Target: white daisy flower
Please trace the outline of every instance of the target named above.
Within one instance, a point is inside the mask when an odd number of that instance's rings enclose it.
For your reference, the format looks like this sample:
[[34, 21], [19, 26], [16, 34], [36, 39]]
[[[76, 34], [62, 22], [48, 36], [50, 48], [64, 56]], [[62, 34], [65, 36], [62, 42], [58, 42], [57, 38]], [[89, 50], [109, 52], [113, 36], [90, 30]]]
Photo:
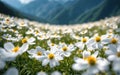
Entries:
[[96, 35], [89, 39], [87, 43], [87, 47], [93, 50], [96, 49], [102, 49], [103, 47], [103, 43], [101, 42], [103, 42], [105, 38], [100, 36], [96, 34]]
[[26, 34], [33, 34], [34, 31], [35, 30], [30, 27], [28, 31], [27, 30]]
[[41, 34], [39, 30], [40, 29], [35, 29], [33, 33], [34, 36], [39, 36]]
[[108, 47], [110, 48], [114, 46], [116, 47], [120, 45], [120, 36], [119, 35], [115, 35], [109, 39], [109, 43]]
[[55, 38], [60, 39], [61, 37], [61, 36], [55, 33], [53, 34], [48, 38], [52, 38], [50, 39]]
[[22, 43], [24, 44], [25, 43], [29, 45], [32, 45], [36, 43], [34, 43], [35, 39], [36, 38], [31, 37], [31, 38], [26, 37], [22, 39]]
[[35, 58], [40, 61], [42, 61], [45, 57], [44, 52], [45, 54], [45, 50], [39, 46], [37, 46], [36, 49], [32, 49], [28, 51], [26, 51], [30, 54], [29, 57], [31, 58]]
[[13, 35], [8, 34], [4, 34], [3, 33], [2, 38], [7, 40], [11, 40], [12, 36]]
[[81, 41], [76, 43], [75, 42], [75, 46], [76, 46], [82, 50], [86, 47], [84, 46], [87, 45], [87, 42], [89, 38], [87, 37], [81, 37]]
[[17, 46], [15, 46], [12, 44], [14, 43], [8, 42], [4, 44], [4, 49], [2, 48], [0, 48], [1, 51], [3, 56], [5, 56], [6, 60], [6, 61], [10, 61], [15, 59], [17, 55], [21, 55], [23, 53], [28, 49], [28, 45], [27, 44], [23, 44], [21, 47]]
[[[107, 70], [108, 68], [109, 62], [105, 59], [101, 58], [97, 58], [98, 52], [97, 51], [93, 54], [91, 56], [91, 53], [88, 52], [87, 54], [87, 51], [83, 53], [84, 55], [83, 59], [81, 58], [75, 58], [74, 60], [75, 62], [72, 66], [73, 69], [78, 71], [85, 70], [86, 70], [87, 73], [91, 74], [95, 74], [101, 71]], [[89, 54], [90, 54], [90, 55], [89, 55]]]
[[58, 45], [57, 45], [49, 40], [48, 39], [47, 43], [49, 47], [55, 49], [53, 48], [57, 48]]
[[7, 17], [6, 17], [3, 22], [5, 24], [9, 26], [9, 24], [13, 22], [13, 18]]
[[113, 62], [112, 65], [114, 71], [119, 72], [120, 72], [120, 44], [118, 47], [112, 46], [114, 47], [108, 48], [110, 49], [105, 51], [107, 52], [105, 52], [108, 56], [108, 60], [109, 60]]
[[68, 57], [72, 54], [70, 53], [76, 49], [73, 44], [67, 45], [64, 43], [60, 43], [58, 46], [58, 50], [60, 53], [60, 55], [64, 57], [65, 56], [66, 57]]
[[80, 36], [75, 34], [76, 33], [72, 33], [71, 32], [70, 37], [77, 40], [80, 40]]
[[60, 54], [55, 51], [57, 50], [52, 49], [51, 50], [46, 52], [45, 54], [46, 58], [44, 58], [42, 62], [42, 66], [44, 66], [48, 64], [48, 62], [51, 68], [52, 68], [56, 66], [60, 65], [59, 62], [61, 60], [63, 60], [63, 58], [59, 55]]
[[22, 27], [27, 27], [28, 25], [26, 22], [22, 21], [17, 23], [19, 24], [18, 25]]
[[37, 36], [38, 41], [39, 40], [43, 40], [46, 39], [46, 36], [44, 35], [41, 35]]

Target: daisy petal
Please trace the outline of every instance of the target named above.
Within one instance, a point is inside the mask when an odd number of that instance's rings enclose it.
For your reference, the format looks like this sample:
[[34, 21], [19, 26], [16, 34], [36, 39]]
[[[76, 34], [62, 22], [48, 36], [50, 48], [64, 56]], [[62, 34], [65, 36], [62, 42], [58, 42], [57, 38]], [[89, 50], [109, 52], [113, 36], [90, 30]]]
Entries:
[[4, 48], [8, 51], [12, 50], [14, 47], [13, 43], [9, 42], [8, 42], [4, 44]]
[[28, 44], [23, 44], [21, 48], [20, 49], [20, 54], [21, 54], [27, 50], [28, 48]]
[[7, 70], [5, 74], [6, 75], [18, 75], [18, 70], [15, 68], [11, 68]]
[[44, 66], [48, 64], [49, 62], [49, 60], [48, 59], [44, 59], [42, 62], [42, 66]]
[[113, 61], [117, 58], [115, 55], [110, 55], [109, 57], [108, 55], [108, 60]]
[[0, 60], [0, 69], [3, 69], [5, 66], [5, 62]]

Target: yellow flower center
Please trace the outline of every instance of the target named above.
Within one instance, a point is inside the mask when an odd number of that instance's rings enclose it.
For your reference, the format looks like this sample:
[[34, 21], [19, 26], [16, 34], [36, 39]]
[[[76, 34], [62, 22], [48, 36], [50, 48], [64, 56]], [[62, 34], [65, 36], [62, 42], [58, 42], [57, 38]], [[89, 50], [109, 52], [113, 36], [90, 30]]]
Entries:
[[37, 30], [34, 32], [37, 34], [40, 32]]
[[84, 43], [88, 42], [87, 41], [87, 39], [86, 38], [82, 38], [81, 42], [82, 41]]
[[113, 36], [109, 35], [108, 36], [107, 38], [111, 38]]
[[65, 45], [62, 49], [63, 51], [67, 51], [68, 49]]
[[104, 52], [105, 51], [109, 49], [110, 48], [104, 47], [103, 48]]
[[111, 30], [107, 33], [112, 34], [113, 34], [113, 30]]
[[95, 65], [97, 60], [96, 59], [94, 56], [90, 56], [86, 59], [90, 65]]
[[117, 52], [117, 56], [120, 57], [120, 52]]
[[51, 43], [51, 46], [54, 46], [54, 43]]
[[18, 45], [17, 47], [13, 48], [12, 52], [15, 52], [16, 53], [19, 49]]
[[101, 37], [100, 36], [96, 36], [95, 39], [96, 42], [100, 42], [101, 41]]
[[15, 28], [14, 30], [13, 28], [13, 32], [16, 32]]
[[9, 24], [10, 22], [10, 20], [8, 19], [6, 19], [6, 24]]
[[40, 38], [44, 38], [41, 36], [43, 35], [39, 36]]
[[37, 53], [38, 56], [41, 56], [42, 54], [41, 50], [40, 52], [39, 50]]
[[116, 44], [118, 40], [116, 38], [112, 38], [111, 42], [112, 44]]
[[20, 25], [24, 25], [24, 21], [23, 23], [22, 21]]
[[22, 43], [27, 43], [27, 38], [23, 38], [22, 41]]
[[6, 21], [11, 21], [8, 19], [6, 19]]
[[55, 57], [53, 53], [50, 53], [48, 56], [49, 59], [54, 59], [54, 57]]
[[81, 53], [82, 51], [83, 50], [79, 50], [77, 51]]
[[79, 38], [79, 36], [77, 35], [74, 37]]

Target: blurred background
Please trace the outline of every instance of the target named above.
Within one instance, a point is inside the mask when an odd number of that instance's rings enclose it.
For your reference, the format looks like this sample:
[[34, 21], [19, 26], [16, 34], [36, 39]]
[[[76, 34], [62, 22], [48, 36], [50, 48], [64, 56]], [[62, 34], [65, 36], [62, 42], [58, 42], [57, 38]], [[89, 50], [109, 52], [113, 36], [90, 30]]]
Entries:
[[61, 25], [68, 24], [77, 24], [84, 23], [88, 22], [95, 21], [106, 18], [106, 17], [119, 16], [120, 14], [120, 0], [0, 0], [0, 13], [6, 14], [12, 16], [18, 17], [21, 18], [25, 18], [33, 21], [37, 21], [43, 23], [57, 24]]

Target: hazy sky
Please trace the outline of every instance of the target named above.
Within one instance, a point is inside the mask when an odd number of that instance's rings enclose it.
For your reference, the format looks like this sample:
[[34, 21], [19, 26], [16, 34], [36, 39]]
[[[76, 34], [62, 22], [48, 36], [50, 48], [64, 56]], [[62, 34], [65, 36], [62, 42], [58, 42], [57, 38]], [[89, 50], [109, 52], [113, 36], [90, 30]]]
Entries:
[[[7, 4], [12, 4], [18, 2], [16, 3], [20, 2], [22, 4], [27, 4], [36, 0], [1, 0], [3, 1], [9, 3]], [[50, 1], [54, 1], [59, 2], [57, 1], [61, 2], [66, 3], [64, 2], [71, 1], [75, 1], [73, 0], [47, 0]], [[13, 4], [12, 6], [14, 6]]]
[[[35, 0], [18, 0], [23, 4], [27, 4]], [[48, 0], [51, 1], [62, 1], [63, 2], [72, 1], [74, 0]]]
[[[26, 4], [28, 4], [36, 0], [2, 0], [2, 1], [7, 3], [12, 6], [16, 8], [19, 8], [25, 5]], [[64, 3], [68, 1], [75, 1], [73, 0], [47, 0], [50, 1], [54, 1], [62, 3]]]
[[27, 4], [35, 0], [18, 0], [23, 4]]
[[65, 2], [70, 1], [74, 1], [72, 0], [48, 0], [51, 1], [61, 1]]

